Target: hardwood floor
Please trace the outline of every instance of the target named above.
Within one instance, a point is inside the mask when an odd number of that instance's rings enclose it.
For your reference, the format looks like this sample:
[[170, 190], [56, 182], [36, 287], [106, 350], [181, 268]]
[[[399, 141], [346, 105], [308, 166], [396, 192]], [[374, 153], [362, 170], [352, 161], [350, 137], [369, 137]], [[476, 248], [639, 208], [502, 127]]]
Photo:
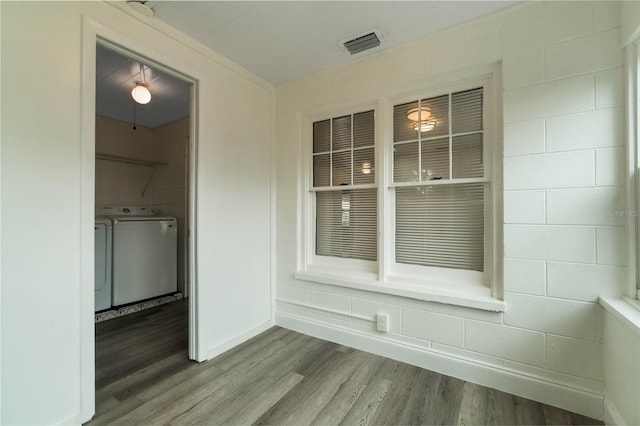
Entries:
[[243, 424], [323, 425], [352, 424], [456, 424], [463, 425], [504, 424], [513, 425], [536, 424], [603, 424], [598, 421], [546, 405], [378, 356], [276, 327], [209, 361], [198, 364], [187, 359], [187, 302], [183, 300], [96, 325], [96, 415], [89, 425], [110, 424], [124, 425], [139, 424]]

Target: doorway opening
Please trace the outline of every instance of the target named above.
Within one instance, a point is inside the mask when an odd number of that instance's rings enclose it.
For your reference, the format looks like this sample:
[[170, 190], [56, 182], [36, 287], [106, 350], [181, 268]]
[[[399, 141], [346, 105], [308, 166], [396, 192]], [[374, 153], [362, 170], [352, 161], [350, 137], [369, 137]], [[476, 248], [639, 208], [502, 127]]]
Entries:
[[[164, 357], [183, 363], [196, 358], [195, 325], [195, 245], [192, 238], [195, 222], [195, 156], [193, 139], [195, 81], [177, 71], [105, 40], [98, 39], [96, 44], [95, 85], [95, 244], [95, 384], [97, 389], [107, 386], [118, 390], [117, 382], [138, 371], [143, 371]], [[151, 99], [134, 99], [134, 92], [141, 88]], [[96, 412], [100, 411], [101, 399], [96, 399]], [[158, 350], [157, 343], [162, 341], [164, 352]]]

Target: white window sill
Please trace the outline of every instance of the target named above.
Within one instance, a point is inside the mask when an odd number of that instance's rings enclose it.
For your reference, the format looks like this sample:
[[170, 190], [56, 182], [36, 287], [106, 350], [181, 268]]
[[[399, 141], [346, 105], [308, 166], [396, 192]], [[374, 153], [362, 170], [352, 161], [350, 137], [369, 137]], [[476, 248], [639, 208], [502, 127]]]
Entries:
[[442, 303], [483, 310], [501, 312], [505, 312], [505, 302], [492, 297], [488, 287], [470, 286], [462, 291], [457, 291], [438, 283], [412, 283], [398, 279], [389, 280], [385, 282], [378, 280], [377, 274], [367, 273], [350, 274], [347, 276], [315, 271], [300, 271], [294, 274], [297, 279], [331, 285], [406, 297], [425, 301]]
[[628, 327], [637, 334], [640, 335], [640, 303], [636, 300], [627, 299], [605, 298], [600, 297], [599, 300], [600, 305]]

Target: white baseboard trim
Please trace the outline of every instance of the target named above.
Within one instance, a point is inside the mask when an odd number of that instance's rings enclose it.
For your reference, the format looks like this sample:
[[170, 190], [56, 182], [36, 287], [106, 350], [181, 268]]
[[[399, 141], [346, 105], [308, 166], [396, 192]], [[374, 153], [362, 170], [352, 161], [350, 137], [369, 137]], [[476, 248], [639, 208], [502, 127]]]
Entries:
[[609, 400], [605, 396], [604, 405], [604, 421], [606, 425], [618, 425], [623, 426], [628, 424], [623, 418], [619, 412], [616, 406]]
[[277, 312], [276, 317], [276, 325], [305, 334], [393, 359], [433, 371], [551, 405], [597, 419], [602, 421], [604, 414], [604, 398], [602, 394], [562, 384], [528, 374], [520, 374], [511, 370], [507, 371], [495, 366], [484, 364], [419, 347], [402, 342], [378, 337], [336, 325], [312, 320], [287, 313]]
[[233, 337], [223, 342], [208, 348], [206, 361], [207, 360], [211, 359], [244, 342], [252, 338], [274, 326], [275, 324], [273, 320], [270, 320], [258, 326]]
[[82, 424], [81, 417], [81, 413], [77, 413], [77, 414], [71, 416], [56, 423], [58, 425], [64, 426], [69, 425], [80, 425]]

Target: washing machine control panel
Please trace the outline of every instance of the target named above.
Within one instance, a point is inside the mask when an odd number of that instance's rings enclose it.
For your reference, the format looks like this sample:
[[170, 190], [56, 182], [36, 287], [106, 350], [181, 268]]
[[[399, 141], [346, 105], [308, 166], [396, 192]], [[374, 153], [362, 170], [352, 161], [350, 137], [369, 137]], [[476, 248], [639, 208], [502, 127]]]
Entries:
[[106, 206], [98, 209], [96, 213], [103, 216], [154, 216], [155, 214], [154, 210], [149, 207], [127, 206]]

